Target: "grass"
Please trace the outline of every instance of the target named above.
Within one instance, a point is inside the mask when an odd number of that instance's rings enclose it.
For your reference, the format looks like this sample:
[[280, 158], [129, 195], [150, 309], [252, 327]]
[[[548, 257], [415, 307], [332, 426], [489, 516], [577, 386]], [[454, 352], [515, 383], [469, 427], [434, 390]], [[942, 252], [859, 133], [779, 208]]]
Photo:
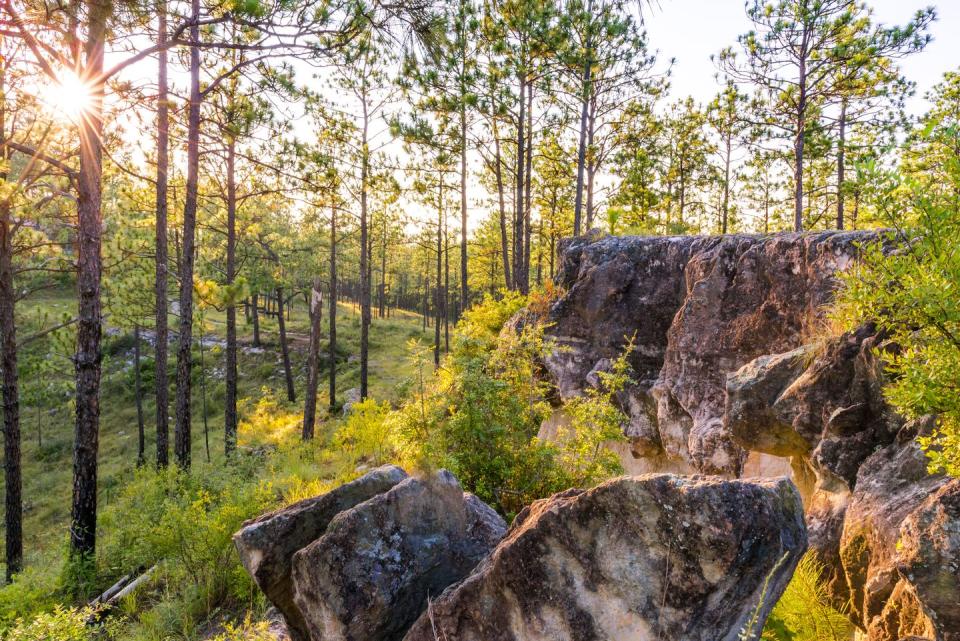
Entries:
[[[29, 344], [25, 351], [50, 348], [55, 364], [44, 373], [32, 376], [21, 355], [23, 401], [21, 407], [25, 556], [26, 569], [54, 564], [65, 551], [71, 499], [73, 423], [72, 403], [66, 396], [39, 406], [29, 403], [29, 389], [39, 377], [55, 377], [66, 392], [72, 385], [72, 369], [67, 344], [51, 347], [51, 341], [41, 340]], [[304, 387], [309, 318], [302, 298], [293, 302], [287, 327], [298, 402], [287, 404], [275, 319], [261, 317], [262, 350], [251, 350], [252, 325], [246, 323], [241, 310], [238, 315], [241, 349], [238, 355], [240, 412], [240, 446], [265, 446], [263, 435], [245, 432], [246, 419], [266, 402], [275, 403], [275, 411], [288, 419], [276, 430], [298, 430]], [[135, 467], [137, 452], [137, 418], [133, 392], [132, 341], [129, 333], [105, 332], [99, 463], [99, 503], [102, 509], [110, 505]], [[419, 315], [396, 310], [389, 319], [374, 319], [370, 331], [370, 393], [373, 398], [395, 401], [401, 396], [405, 380], [413, 374], [405, 343], [412, 337], [430, 341]], [[207, 374], [207, 418], [210, 458], [208, 463], [204, 430], [203, 401], [199, 384], [193, 385], [192, 454], [193, 467], [202, 473], [205, 467], [220, 467], [223, 463], [224, 350], [215, 346], [205, 348], [205, 370]], [[18, 330], [22, 338], [74, 312], [75, 304], [72, 289], [46, 291], [18, 305]], [[344, 302], [339, 306], [338, 338], [344, 358], [337, 366], [339, 394], [359, 384], [359, 363], [349, 355], [359, 354], [359, 317], [356, 306]], [[144, 406], [147, 462], [155, 460], [154, 404], [152, 390], [152, 348], [143, 342]], [[225, 331], [225, 313], [206, 310], [204, 336], [222, 338]], [[320, 386], [320, 420], [328, 403], [325, 371]], [[172, 377], [175, 365], [171, 357], [170, 370]], [[174, 389], [171, 383], [171, 415]], [[38, 430], [42, 437], [42, 447], [38, 442]]]

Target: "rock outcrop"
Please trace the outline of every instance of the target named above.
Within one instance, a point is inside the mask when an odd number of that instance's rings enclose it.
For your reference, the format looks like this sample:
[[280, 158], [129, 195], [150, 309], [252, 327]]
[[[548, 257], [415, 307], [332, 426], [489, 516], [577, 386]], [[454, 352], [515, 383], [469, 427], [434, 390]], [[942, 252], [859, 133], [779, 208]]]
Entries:
[[318, 497], [312, 498], [250, 521], [233, 537], [245, 568], [284, 617], [292, 641], [383, 640], [399, 639], [425, 606], [427, 598], [466, 576], [503, 537], [507, 525], [491, 508], [471, 494], [464, 493], [454, 477], [443, 470], [425, 479], [409, 478], [402, 469], [386, 465]]
[[561, 398], [569, 398], [591, 385], [592, 371], [605, 366], [635, 337], [630, 358], [638, 383], [619, 398], [630, 422], [624, 429], [631, 442], [628, 469], [684, 470], [742, 476], [746, 457], [767, 461], [766, 465], [746, 467], [754, 475], [778, 460], [786, 463], [804, 498], [810, 544], [826, 566], [829, 591], [871, 641], [897, 641], [902, 638], [957, 639], [960, 607], [960, 520], [957, 513], [958, 482], [929, 473], [915, 436], [930, 427], [931, 420], [907, 423], [888, 406], [883, 396], [884, 361], [898, 350], [869, 324], [838, 337], [829, 336], [821, 322], [835, 290], [837, 273], [856, 263], [860, 244], [879, 239], [871, 232], [830, 232], [768, 236], [574, 239], [566, 246], [559, 282], [567, 291], [550, 311], [548, 332], [559, 346], [545, 364]]
[[472, 495], [465, 494], [450, 472], [441, 471], [427, 479], [408, 478], [388, 491], [338, 515], [329, 525], [324, 535], [294, 555], [293, 566], [294, 600], [302, 613], [313, 641], [398, 641], [426, 606], [427, 599], [465, 577], [495, 547], [506, 531], [506, 524], [491, 508]]
[[407, 477], [404, 471], [394, 466], [385, 466], [373, 470], [357, 480], [343, 485], [324, 495], [304, 500], [247, 522], [241, 530], [234, 535], [234, 542], [244, 567], [265, 594], [285, 618], [291, 637], [295, 641], [309, 641], [306, 624], [300, 611], [293, 600], [293, 585], [291, 577], [291, 565], [294, 554], [322, 536], [336, 515], [389, 490]]
[[807, 544], [801, 499], [793, 484], [784, 479], [758, 483], [662, 474], [619, 478], [587, 491], [570, 490], [523, 509], [498, 547], [470, 576], [435, 599], [405, 637], [405, 641], [434, 641], [438, 638], [465, 641], [611, 641], [623, 639], [687, 641], [734, 641], [748, 628], [747, 638], [758, 638], [764, 619], [784, 588]]
[[736, 476], [741, 472], [747, 453], [723, 427], [726, 375], [758, 357], [799, 348], [816, 328], [836, 286], [835, 274], [855, 262], [859, 243], [876, 238], [862, 231], [767, 236], [733, 235], [718, 237], [610, 237], [599, 240], [576, 238], [565, 246], [559, 280], [566, 293], [550, 310], [548, 332], [559, 347], [545, 363], [563, 399], [582, 392], [594, 367], [618, 356], [631, 337], [635, 347], [629, 356], [637, 381], [623, 405], [631, 420], [626, 429], [635, 456], [675, 468]]

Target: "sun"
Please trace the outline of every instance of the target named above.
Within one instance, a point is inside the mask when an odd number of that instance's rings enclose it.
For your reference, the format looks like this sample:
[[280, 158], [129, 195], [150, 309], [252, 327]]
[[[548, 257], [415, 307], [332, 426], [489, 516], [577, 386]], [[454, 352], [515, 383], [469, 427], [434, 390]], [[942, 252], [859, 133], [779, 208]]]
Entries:
[[56, 80], [50, 82], [42, 88], [39, 98], [44, 105], [52, 114], [71, 121], [77, 123], [90, 108], [92, 103], [92, 94], [90, 86], [71, 70], [61, 70], [57, 75]]

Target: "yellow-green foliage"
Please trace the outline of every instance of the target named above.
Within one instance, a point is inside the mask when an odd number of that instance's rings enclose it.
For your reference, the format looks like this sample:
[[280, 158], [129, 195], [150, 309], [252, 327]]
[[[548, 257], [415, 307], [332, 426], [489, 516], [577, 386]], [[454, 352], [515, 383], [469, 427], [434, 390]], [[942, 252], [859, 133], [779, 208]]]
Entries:
[[[553, 444], [536, 438], [541, 424], [552, 413], [539, 364], [551, 346], [544, 340], [543, 327], [530, 313], [508, 331], [503, 325], [523, 308], [525, 298], [509, 293], [499, 300], [489, 297], [466, 313], [457, 328], [453, 349], [434, 375], [417, 382], [410, 398], [387, 418], [403, 460], [421, 467], [444, 467], [452, 471], [466, 488], [509, 516], [531, 501], [575, 485], [590, 485], [621, 471], [618, 459], [600, 445], [605, 441], [621, 437], [620, 428], [625, 417], [612, 404], [612, 394], [618, 391], [607, 384], [622, 385], [626, 379], [626, 360], [620, 362], [618, 372], [604, 379], [604, 388], [571, 405], [569, 432]], [[415, 367], [422, 372], [425, 366], [425, 350], [414, 346]]]
[[824, 568], [811, 552], [801, 559], [789, 584], [768, 618], [762, 636], [763, 641], [846, 641], [852, 637], [853, 627], [849, 619], [832, 604], [823, 582]]
[[[895, 230], [890, 236], [896, 251], [885, 252], [878, 246], [866, 248], [863, 262], [843, 276], [843, 286], [834, 315], [848, 326], [872, 320], [899, 346], [900, 351], [889, 357], [890, 382], [885, 389], [888, 400], [903, 415], [912, 418], [935, 413], [941, 418], [938, 429], [933, 437], [922, 439], [933, 469], [960, 476], [960, 346], [960, 238], [960, 203], [955, 195], [960, 192], [960, 160], [955, 153], [950, 160], [944, 163], [941, 186], [934, 190], [924, 176], [870, 168], [872, 191], [871, 196], [886, 224]], [[925, 131], [922, 138], [931, 146], [956, 149], [960, 141], [960, 131]]]
[[373, 465], [379, 465], [393, 458], [394, 452], [390, 437], [390, 425], [385, 419], [390, 410], [389, 404], [369, 398], [352, 406], [346, 421], [336, 432], [332, 445], [350, 455], [353, 460], [365, 460]]
[[1, 637], [6, 641], [91, 641], [110, 637], [117, 626], [91, 623], [97, 612], [91, 608], [66, 608], [57, 604], [50, 611], [41, 613], [29, 620], [19, 620]]
[[243, 622], [238, 624], [226, 623], [223, 632], [213, 637], [210, 641], [275, 641], [276, 637], [270, 632], [268, 623], [263, 621], [257, 622], [252, 622], [249, 612]]

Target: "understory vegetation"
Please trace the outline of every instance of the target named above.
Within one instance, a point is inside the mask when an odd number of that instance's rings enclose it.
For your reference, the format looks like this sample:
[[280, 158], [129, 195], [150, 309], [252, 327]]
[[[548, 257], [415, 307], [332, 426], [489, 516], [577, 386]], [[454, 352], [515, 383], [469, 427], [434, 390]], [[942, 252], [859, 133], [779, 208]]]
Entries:
[[[553, 442], [536, 438], [542, 422], [551, 412], [544, 385], [536, 370], [548, 347], [541, 324], [530, 317], [518, 331], [501, 331], [507, 321], [529, 303], [527, 297], [507, 293], [498, 299], [492, 297], [465, 313], [454, 334], [451, 350], [434, 373], [427, 350], [416, 336], [408, 339], [405, 355], [392, 355], [404, 361], [404, 376], [394, 390], [393, 401], [368, 399], [354, 404], [345, 417], [329, 416], [314, 441], [302, 442], [298, 435], [302, 414], [268, 387], [257, 402], [248, 402], [240, 428], [240, 454], [228, 465], [195, 465], [190, 473], [174, 468], [157, 471], [151, 466], [128, 466], [117, 477], [102, 512], [96, 567], [77, 566], [55, 551], [42, 563], [33, 563], [10, 584], [0, 589], [0, 622], [10, 640], [111, 638], [130, 640], [193, 639], [219, 632], [225, 640], [257, 638], [266, 604], [240, 563], [230, 538], [245, 520], [268, 510], [323, 492], [380, 464], [397, 463], [412, 471], [449, 468], [464, 485], [509, 518], [531, 501], [572, 486], [588, 486], [622, 472], [618, 458], [602, 443], [621, 438], [624, 417], [610, 399], [630, 379], [625, 357], [616, 360], [598, 388], [565, 407], [568, 419]], [[137, 574], [152, 568], [150, 579], [109, 613], [92, 611], [82, 604], [127, 573]], [[555, 293], [532, 294], [530, 309], [544, 308]], [[413, 327], [422, 331], [415, 321], [396, 321], [391, 336]], [[255, 620], [243, 624], [243, 611]], [[373, 351], [376, 362], [386, 355]]]

